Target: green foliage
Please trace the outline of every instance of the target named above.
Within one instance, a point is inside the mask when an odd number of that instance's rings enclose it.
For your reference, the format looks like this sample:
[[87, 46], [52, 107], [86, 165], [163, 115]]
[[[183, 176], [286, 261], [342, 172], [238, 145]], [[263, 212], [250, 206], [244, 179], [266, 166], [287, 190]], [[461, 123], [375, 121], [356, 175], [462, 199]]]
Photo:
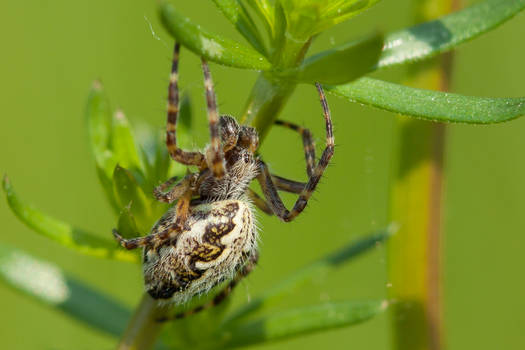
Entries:
[[309, 83], [319, 82], [325, 84], [341, 84], [355, 79], [371, 71], [373, 67], [377, 62], [380, 55], [383, 44], [383, 40], [382, 35], [377, 34], [368, 38], [362, 39], [356, 42], [351, 42], [337, 48], [325, 51], [307, 58], [298, 68], [283, 72], [283, 78], [287, 75], [300, 82]]
[[37, 301], [60, 311], [66, 315], [91, 327], [113, 336], [119, 336], [123, 332], [125, 324], [130, 316], [130, 311], [111, 297], [99, 292], [67, 274], [51, 263], [40, 260], [18, 249], [0, 244], [0, 279], [8, 286], [24, 294]]
[[[410, 88], [397, 84], [361, 77], [373, 70], [429, 58], [449, 50], [492, 29], [511, 18], [525, 7], [525, 0], [487, 0], [442, 18], [386, 35], [378, 34], [344, 43], [336, 48], [306, 57], [310, 44], [320, 33], [370, 8], [378, 0], [256, 0], [245, 3], [238, 0], [218, 1], [214, 3], [251, 46], [206, 31], [193, 23], [169, 3], [160, 3], [159, 13], [166, 30], [185, 47], [197, 55], [221, 65], [262, 71], [247, 102], [243, 120], [259, 129], [261, 141], [298, 83], [324, 82], [328, 91], [351, 101], [431, 121], [473, 123], [481, 124], [503, 122], [525, 114], [525, 98], [484, 98]], [[315, 276], [331, 270], [383, 241], [393, 232], [389, 228], [350, 245], [299, 270], [237, 310], [226, 313], [227, 305], [195, 317], [176, 322], [165, 335], [169, 343], [184, 348], [232, 347], [265, 342], [362, 322], [383, 311], [387, 305], [385, 301], [345, 301], [309, 306], [269, 313], [270, 306], [280, 298], [294, 293], [300, 284]], [[132, 127], [122, 111], [113, 112], [101, 84], [95, 81], [89, 96], [86, 111], [86, 122], [97, 173], [103, 189], [116, 217], [116, 226], [125, 237], [147, 234], [151, 225], [166, 211], [167, 206], [155, 200], [151, 194], [155, 186], [173, 176], [183, 177], [186, 168], [171, 163], [161, 135], [146, 128]], [[5, 283], [87, 324], [113, 335], [122, 334], [129, 312], [110, 298], [68, 276], [52, 266], [41, 262], [20, 251], [0, 245], [0, 274]], [[36, 232], [80, 253], [96, 257], [138, 262], [138, 255], [120, 249], [115, 242], [87, 232], [48, 216], [24, 203], [15, 193], [9, 180], [5, 176], [3, 186], [9, 206], [17, 217]], [[191, 110], [188, 98], [183, 98], [178, 134], [181, 145], [185, 145], [191, 137], [192, 125]], [[32, 280], [24, 277], [29, 267], [39, 272], [39, 278]], [[264, 27], [265, 33], [259, 29], [251, 15], [256, 15]], [[56, 286], [55, 290], [46, 290], [50, 286]]]
[[385, 37], [385, 43], [383, 53], [376, 68], [383, 68], [398, 64], [427, 59], [443, 52], [450, 50], [467, 41], [471, 40], [484, 33], [493, 29], [511, 18], [525, 8], [525, 0], [487, 0], [435, 20], [404, 29], [390, 34]]
[[235, 347], [267, 342], [298, 336], [307, 333], [312, 333], [318, 331], [357, 324], [369, 319], [384, 311], [388, 305], [386, 301], [353, 301], [347, 302], [327, 303], [282, 311], [235, 326], [228, 332], [223, 332], [222, 338], [226, 339], [225, 347]]
[[229, 66], [241, 68], [247, 68], [261, 70], [265, 70], [270, 67], [269, 62], [258, 52], [250, 48], [239, 43], [205, 31], [198, 26], [190, 22], [190, 20], [182, 15], [171, 4], [163, 3], [160, 7], [160, 16], [167, 30], [183, 45], [198, 55], [214, 62]]
[[39, 234], [49, 238], [68, 248], [73, 249], [80, 253], [97, 257], [116, 259], [126, 261], [137, 261], [135, 254], [123, 251], [116, 246], [114, 242], [100, 237], [88, 232], [51, 217], [32, 207], [26, 204], [17, 196], [9, 179], [5, 176], [3, 180], [3, 188], [6, 194], [7, 201], [10, 208], [17, 217], [25, 224]]
[[327, 87], [327, 90], [335, 95], [346, 98], [350, 101], [372, 106], [381, 109], [413, 117], [442, 122], [456, 122], [474, 124], [483, 124], [503, 122], [525, 115], [525, 98], [493, 98], [473, 97], [450, 93], [413, 88], [370, 78], [362, 78], [354, 82], [343, 85]]

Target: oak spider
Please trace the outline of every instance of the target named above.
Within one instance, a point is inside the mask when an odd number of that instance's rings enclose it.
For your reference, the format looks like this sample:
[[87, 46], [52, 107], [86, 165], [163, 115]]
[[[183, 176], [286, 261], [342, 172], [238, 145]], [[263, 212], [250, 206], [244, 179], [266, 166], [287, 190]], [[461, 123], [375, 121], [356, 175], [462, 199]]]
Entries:
[[[196, 295], [204, 293], [220, 283], [229, 280], [229, 284], [209, 303], [176, 315], [172, 318], [181, 318], [215, 305], [224, 299], [235, 285], [252, 270], [257, 261], [257, 234], [252, 202], [267, 214], [274, 214], [284, 221], [291, 221], [302, 212], [318, 183], [334, 152], [334, 141], [329, 108], [321, 85], [316, 83], [324, 115], [326, 127], [326, 146], [319, 161], [315, 165], [315, 149], [312, 136], [309, 130], [284, 121], [276, 121], [277, 125], [290, 128], [302, 135], [308, 179], [306, 183], [290, 180], [271, 174], [266, 165], [255, 153], [259, 143], [257, 131], [251, 127], [238, 124], [233, 117], [225, 115], [219, 117], [210, 72], [206, 61], [202, 59], [211, 140], [204, 153], [184, 151], [176, 146], [176, 125], [179, 108], [178, 67], [180, 43], [175, 43], [169, 87], [167, 121], [167, 148], [172, 159], [182, 164], [197, 166], [200, 171], [189, 174], [176, 184], [174, 177], [154, 189], [155, 198], [163, 202], [172, 203], [178, 201], [155, 225], [149, 235], [126, 240], [113, 230], [114, 237], [126, 249], [144, 247], [143, 260], [143, 269], [146, 291], [155, 299], [169, 303], [183, 303]], [[300, 194], [291, 211], [285, 208], [277, 190]], [[258, 181], [266, 200], [247, 187], [254, 178]]]

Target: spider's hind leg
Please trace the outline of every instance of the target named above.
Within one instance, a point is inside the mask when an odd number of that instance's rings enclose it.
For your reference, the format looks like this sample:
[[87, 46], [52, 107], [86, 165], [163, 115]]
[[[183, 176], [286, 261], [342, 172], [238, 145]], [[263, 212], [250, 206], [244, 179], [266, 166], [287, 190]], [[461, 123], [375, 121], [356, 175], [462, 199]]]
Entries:
[[[284, 221], [288, 222], [292, 220], [304, 210], [312, 194], [320, 180], [322, 175], [334, 153], [334, 140], [330, 113], [324, 92], [320, 84], [316, 83], [324, 115], [326, 131], [326, 145], [319, 161], [310, 173], [312, 173], [291, 210], [286, 209], [277, 191], [278, 187], [274, 182], [272, 177], [265, 163], [260, 160], [258, 162], [259, 172], [257, 179], [270, 206], [275, 214]], [[288, 185], [293, 185], [291, 181]]]
[[274, 124], [288, 128], [297, 132], [301, 135], [302, 139], [306, 163], [306, 170], [308, 177], [312, 176], [314, 170], [315, 162], [315, 144], [313, 140], [313, 136], [309, 129], [300, 126], [289, 122], [280, 120], [276, 120]]

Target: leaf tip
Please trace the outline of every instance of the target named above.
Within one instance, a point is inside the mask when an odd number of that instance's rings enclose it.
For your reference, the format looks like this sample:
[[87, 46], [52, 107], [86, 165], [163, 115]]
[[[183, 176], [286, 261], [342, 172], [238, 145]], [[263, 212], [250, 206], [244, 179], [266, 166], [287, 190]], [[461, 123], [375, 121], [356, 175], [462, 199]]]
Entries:
[[93, 90], [97, 92], [101, 91], [103, 89], [101, 81], [97, 79], [98, 80], [94, 80], [92, 84], [92, 90]]
[[387, 231], [387, 234], [389, 237], [394, 235], [399, 231], [400, 227], [399, 223], [395, 222], [393, 222], [389, 224], [386, 231]]
[[4, 190], [7, 191], [11, 186], [10, 181], [6, 172], [3, 177], [2, 183], [3, 185]]
[[116, 110], [114, 114], [114, 118], [117, 122], [124, 123], [127, 121], [126, 117], [122, 109], [121, 110], [120, 108]]

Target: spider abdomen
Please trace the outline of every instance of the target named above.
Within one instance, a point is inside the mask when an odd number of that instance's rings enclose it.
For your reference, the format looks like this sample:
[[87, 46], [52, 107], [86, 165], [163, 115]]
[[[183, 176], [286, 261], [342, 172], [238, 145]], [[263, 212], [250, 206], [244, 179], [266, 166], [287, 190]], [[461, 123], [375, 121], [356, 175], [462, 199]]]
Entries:
[[[146, 291], [154, 298], [177, 303], [183, 303], [195, 295], [207, 292], [211, 288], [223, 281], [232, 278], [235, 272], [243, 266], [247, 258], [256, 252], [257, 236], [251, 204], [241, 200], [224, 200], [193, 206], [185, 224], [185, 229], [170, 240], [157, 247], [145, 247], [143, 267]], [[168, 218], [174, 218], [174, 213], [168, 213], [157, 225], [166, 225]]]

